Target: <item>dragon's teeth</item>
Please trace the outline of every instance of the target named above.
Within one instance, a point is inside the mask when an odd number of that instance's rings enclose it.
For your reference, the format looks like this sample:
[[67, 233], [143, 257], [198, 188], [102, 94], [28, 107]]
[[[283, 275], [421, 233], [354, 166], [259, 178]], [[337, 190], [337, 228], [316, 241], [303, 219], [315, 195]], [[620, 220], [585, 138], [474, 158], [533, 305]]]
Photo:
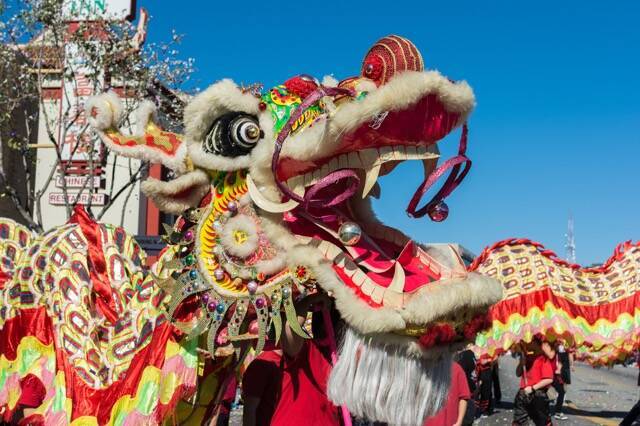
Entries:
[[359, 169], [363, 168], [363, 165], [361, 160], [360, 157], [357, 152], [353, 152], [348, 154], [347, 159], [348, 157], [348, 161], [349, 167], [353, 168], [357, 168]]
[[407, 146], [406, 148], [405, 146], [405, 151], [408, 157], [410, 158], [414, 157], [417, 153], [416, 148], [415, 146]]
[[362, 198], [366, 198], [369, 193], [372, 189], [376, 183], [380, 172], [380, 165], [376, 165], [367, 170], [366, 173], [365, 182], [363, 187]]
[[[328, 170], [331, 171], [337, 170], [339, 167], [339, 163], [338, 158], [335, 158], [335, 157], [329, 162], [328, 166]], [[325, 167], [327, 167], [326, 165]]]
[[380, 162], [384, 162], [391, 161], [394, 159], [394, 150], [393, 148], [388, 146], [389, 147], [383, 147], [379, 149], [379, 158]]
[[385, 292], [385, 289], [379, 286], [375, 286], [373, 290], [371, 295], [371, 299], [376, 303], [382, 303]]
[[377, 286], [373, 283], [371, 279], [369, 279], [365, 274], [365, 279], [363, 283], [362, 284], [358, 284], [361, 288], [362, 292], [367, 295], [371, 295]]
[[360, 286], [367, 282], [369, 280], [365, 273], [358, 269], [355, 273], [352, 278], [352, 280], [356, 285]]
[[345, 153], [338, 158], [338, 165], [339, 169], [344, 169], [349, 168], [349, 164], [348, 157]]

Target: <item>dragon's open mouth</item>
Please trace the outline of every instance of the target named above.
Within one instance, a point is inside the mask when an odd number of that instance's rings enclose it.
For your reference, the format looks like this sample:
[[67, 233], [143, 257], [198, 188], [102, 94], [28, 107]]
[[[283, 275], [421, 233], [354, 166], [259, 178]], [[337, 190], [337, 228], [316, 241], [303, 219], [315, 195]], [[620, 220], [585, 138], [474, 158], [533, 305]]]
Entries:
[[[339, 148], [330, 155], [310, 161], [285, 157], [278, 163], [277, 178], [301, 198], [328, 176], [338, 171], [348, 170], [359, 177], [357, 192], [344, 202], [334, 205], [330, 202], [320, 204], [317, 200], [334, 200], [344, 189], [344, 182], [338, 180], [332, 185], [323, 186], [314, 196], [315, 203], [300, 205], [284, 214], [284, 223], [293, 234], [304, 243], [316, 246], [332, 266], [339, 279], [372, 308], [385, 307], [401, 309], [408, 303], [412, 295], [432, 283], [448, 280], [464, 279], [467, 275], [464, 264], [456, 250], [449, 246], [442, 248], [426, 247], [414, 242], [400, 231], [380, 222], [372, 211], [370, 198], [381, 196], [377, 178], [392, 172], [400, 162], [411, 160], [421, 161], [424, 166], [425, 181], [434, 172], [439, 156], [436, 143], [460, 123], [461, 113], [449, 111], [436, 95], [428, 93], [411, 106], [376, 114], [373, 119], [359, 124], [345, 133], [341, 138]], [[440, 314], [435, 314], [432, 323], [443, 321], [465, 325], [483, 311], [483, 306], [466, 305], [469, 309], [453, 318], [451, 311], [446, 309]]]

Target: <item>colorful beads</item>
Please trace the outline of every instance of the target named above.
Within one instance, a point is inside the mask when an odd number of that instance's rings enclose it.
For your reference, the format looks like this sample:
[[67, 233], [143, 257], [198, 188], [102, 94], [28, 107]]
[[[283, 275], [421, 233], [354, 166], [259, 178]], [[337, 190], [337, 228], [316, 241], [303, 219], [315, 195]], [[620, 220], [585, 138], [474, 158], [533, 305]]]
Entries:
[[217, 281], [221, 281], [224, 279], [225, 275], [225, 271], [221, 268], [218, 268], [214, 270], [214, 276]]

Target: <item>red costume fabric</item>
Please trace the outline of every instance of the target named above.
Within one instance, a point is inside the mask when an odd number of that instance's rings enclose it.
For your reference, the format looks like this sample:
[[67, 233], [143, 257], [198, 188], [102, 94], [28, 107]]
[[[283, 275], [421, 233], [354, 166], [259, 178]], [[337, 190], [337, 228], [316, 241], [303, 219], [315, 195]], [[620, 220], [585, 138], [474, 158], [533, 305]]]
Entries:
[[451, 383], [448, 396], [444, 406], [434, 416], [430, 417], [425, 420], [424, 426], [433, 426], [452, 425], [456, 423], [459, 413], [459, 400], [469, 400], [471, 395], [466, 376], [461, 366], [457, 363], [453, 361], [451, 373]]
[[275, 351], [262, 352], [249, 366], [243, 377], [243, 390], [245, 397], [261, 398], [256, 416], [258, 425], [291, 425], [296, 424], [332, 426], [341, 424], [338, 408], [329, 401], [326, 395], [327, 382], [331, 367], [328, 354], [313, 341], [305, 341], [300, 353], [292, 359]]
[[528, 357], [526, 363], [526, 371], [521, 378], [520, 383], [520, 388], [523, 389], [528, 386], [532, 386], [544, 379], [553, 379], [554, 373], [554, 366], [551, 360], [542, 354], [535, 357]]

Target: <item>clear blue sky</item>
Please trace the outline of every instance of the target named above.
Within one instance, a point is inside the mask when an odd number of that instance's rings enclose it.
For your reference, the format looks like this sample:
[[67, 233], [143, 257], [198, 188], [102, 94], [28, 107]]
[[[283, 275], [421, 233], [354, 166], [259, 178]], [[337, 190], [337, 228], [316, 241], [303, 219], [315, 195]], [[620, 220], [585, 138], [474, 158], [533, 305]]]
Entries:
[[[488, 244], [509, 237], [525, 237], [537, 240], [564, 257], [564, 239], [569, 211], [575, 219], [578, 262], [585, 264], [605, 261], [617, 243], [627, 239], [640, 240], [638, 163], [640, 156], [640, 2], [562, 1], [471, 1], [369, 2], [349, 4], [345, 1], [299, 2], [217, 2], [198, 0], [175, 2], [142, 0], [137, 3], [151, 12], [150, 41], [167, 39], [172, 28], [185, 35], [181, 52], [196, 59], [198, 86], [204, 87], [225, 76], [244, 83], [259, 81], [269, 86], [301, 72], [321, 77], [332, 72], [338, 79], [357, 74], [362, 58], [370, 45], [382, 36], [394, 33], [411, 38], [423, 53], [426, 66], [455, 79], [466, 79], [475, 90], [478, 106], [470, 120], [470, 156], [475, 164], [463, 185], [449, 198], [450, 218], [442, 224], [408, 218], [403, 209], [421, 178], [419, 164], [404, 164], [391, 175], [382, 179], [382, 197], [375, 207], [381, 219], [425, 242], [459, 242], [477, 253]], [[457, 142], [458, 134], [440, 143], [443, 154], [452, 154]]]

